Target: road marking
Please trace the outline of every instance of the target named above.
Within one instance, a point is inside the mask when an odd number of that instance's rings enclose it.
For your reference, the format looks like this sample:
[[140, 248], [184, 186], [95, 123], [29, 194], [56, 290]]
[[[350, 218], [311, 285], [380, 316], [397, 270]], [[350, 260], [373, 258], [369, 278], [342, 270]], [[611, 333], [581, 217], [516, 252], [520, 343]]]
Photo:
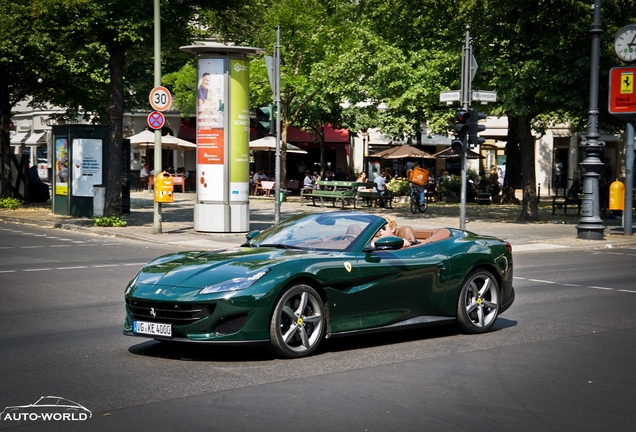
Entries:
[[22, 271], [27, 272], [34, 272], [43, 271], [47, 271], [54, 270], [51, 268], [40, 268], [38, 269], [26, 269]]
[[56, 248], [65, 247], [69, 247], [72, 245], [52, 245], [49, 247]]
[[25, 249], [42, 248], [46, 247], [45, 246], [37, 245], [35, 246], [23, 246], [20, 248]]
[[8, 270], [4, 271], [0, 271], [0, 273], [13, 273], [17, 271], [15, 270]]
[[570, 248], [570, 246], [550, 244], [545, 244], [537, 243], [535, 244], [529, 244], [513, 245], [513, 249], [514, 253], [519, 252], [555, 249]]
[[535, 279], [524, 278], [515, 276], [513, 279], [526, 280], [531, 282], [560, 285], [560, 286], [573, 287], [594, 289], [598, 290], [611, 291], [621, 292], [632, 293], [636, 294], [636, 290], [629, 290], [597, 286], [588, 286], [579, 284], [565, 283], [559, 283], [561, 282], [543, 280]]
[[91, 267], [95, 268], [112, 267], [120, 266], [120, 264], [111, 264], [109, 265], [92, 265]]
[[87, 266], [74, 266], [72, 267], [59, 267], [54, 269], [57, 270], [61, 270], [78, 269], [84, 269], [89, 267]]

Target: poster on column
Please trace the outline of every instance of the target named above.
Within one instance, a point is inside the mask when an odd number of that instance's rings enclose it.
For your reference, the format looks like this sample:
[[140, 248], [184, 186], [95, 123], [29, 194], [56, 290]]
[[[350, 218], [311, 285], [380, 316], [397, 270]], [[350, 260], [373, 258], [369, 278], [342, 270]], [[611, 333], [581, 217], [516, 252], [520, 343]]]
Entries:
[[72, 144], [72, 195], [82, 197], [93, 197], [93, 186], [102, 184], [102, 167], [103, 159], [102, 155], [103, 143], [101, 139], [73, 139]]
[[249, 72], [248, 61], [244, 59], [230, 59], [230, 179], [230, 202], [247, 202], [249, 198], [249, 130], [250, 124], [249, 101]]
[[55, 157], [56, 161], [55, 166], [55, 195], [68, 195], [68, 177], [69, 173], [68, 148], [68, 140], [65, 138], [56, 138], [55, 143]]
[[198, 64], [197, 118], [197, 199], [201, 201], [222, 201], [225, 188], [224, 182], [225, 162], [225, 132], [224, 128], [225, 108], [225, 70], [223, 58], [200, 58]]

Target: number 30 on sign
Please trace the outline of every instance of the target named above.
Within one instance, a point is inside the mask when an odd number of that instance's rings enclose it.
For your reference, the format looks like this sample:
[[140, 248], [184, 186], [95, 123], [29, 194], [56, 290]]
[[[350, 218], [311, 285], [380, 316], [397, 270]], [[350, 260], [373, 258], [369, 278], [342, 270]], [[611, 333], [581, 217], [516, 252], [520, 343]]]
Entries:
[[170, 107], [171, 103], [171, 95], [169, 91], [165, 87], [161, 86], [156, 86], [158, 87], [154, 87], [150, 94], [149, 98], [150, 104], [155, 111], [165, 111]]

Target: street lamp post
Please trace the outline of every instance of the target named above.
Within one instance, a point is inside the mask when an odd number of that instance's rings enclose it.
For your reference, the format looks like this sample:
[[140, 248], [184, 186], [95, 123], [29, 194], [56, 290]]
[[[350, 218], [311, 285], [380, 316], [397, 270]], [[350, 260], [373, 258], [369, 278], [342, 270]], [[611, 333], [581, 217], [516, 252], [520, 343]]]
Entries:
[[586, 140], [582, 142], [580, 147], [585, 153], [586, 157], [580, 164], [583, 173], [583, 195], [581, 211], [581, 217], [577, 226], [577, 238], [592, 240], [603, 240], [605, 228], [600, 217], [599, 198], [599, 176], [598, 172], [605, 164], [598, 158], [606, 143], [598, 140], [600, 136], [598, 132], [598, 93], [600, 42], [600, 38], [603, 31], [601, 25], [601, 0], [595, 0], [592, 26], [590, 31], [592, 38], [590, 84], [590, 91], [589, 120]]

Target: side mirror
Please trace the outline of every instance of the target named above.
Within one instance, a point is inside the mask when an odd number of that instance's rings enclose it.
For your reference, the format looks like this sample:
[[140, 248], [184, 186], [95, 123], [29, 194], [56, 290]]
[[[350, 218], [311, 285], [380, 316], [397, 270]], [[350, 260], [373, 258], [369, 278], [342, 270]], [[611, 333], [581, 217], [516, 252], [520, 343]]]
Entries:
[[246, 234], [246, 239], [248, 242], [258, 236], [261, 232], [260, 230], [255, 230]]
[[402, 238], [394, 236], [389, 236], [385, 237], [378, 238], [375, 242], [375, 250], [397, 250], [402, 248], [404, 244], [404, 240]]

